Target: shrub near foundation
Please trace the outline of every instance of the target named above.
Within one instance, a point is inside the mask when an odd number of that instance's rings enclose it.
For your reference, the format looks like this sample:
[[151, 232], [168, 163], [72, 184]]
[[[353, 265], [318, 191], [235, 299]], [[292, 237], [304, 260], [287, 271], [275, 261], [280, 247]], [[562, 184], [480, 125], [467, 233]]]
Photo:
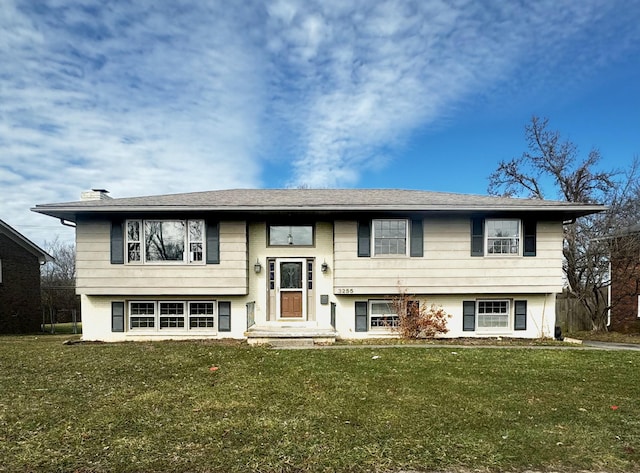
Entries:
[[438, 335], [448, 333], [447, 323], [451, 315], [446, 312], [441, 306], [421, 304], [414, 298], [403, 292], [401, 295], [393, 299], [393, 307], [398, 317], [398, 323], [395, 329], [403, 338], [412, 339], [420, 339], [433, 338]]

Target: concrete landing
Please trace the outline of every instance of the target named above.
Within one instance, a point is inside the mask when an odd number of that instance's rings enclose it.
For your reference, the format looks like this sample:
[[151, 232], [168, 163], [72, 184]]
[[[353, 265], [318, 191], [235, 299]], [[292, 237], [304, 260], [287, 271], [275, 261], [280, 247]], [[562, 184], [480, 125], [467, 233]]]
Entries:
[[260, 326], [255, 325], [245, 332], [248, 344], [253, 345], [270, 345], [276, 347], [312, 347], [315, 345], [327, 345], [335, 343], [337, 332], [331, 327], [327, 328], [323, 327], [309, 327], [292, 325]]

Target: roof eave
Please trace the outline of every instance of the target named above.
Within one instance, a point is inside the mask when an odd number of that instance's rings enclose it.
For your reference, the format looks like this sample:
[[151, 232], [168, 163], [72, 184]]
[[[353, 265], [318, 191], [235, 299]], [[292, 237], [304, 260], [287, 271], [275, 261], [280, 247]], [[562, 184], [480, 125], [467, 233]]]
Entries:
[[529, 205], [503, 206], [469, 205], [465, 206], [454, 205], [339, 205], [272, 206], [198, 206], [188, 205], [134, 206], [105, 205], [92, 207], [82, 206], [35, 206], [32, 211], [75, 223], [78, 215], [118, 213], [206, 212], [233, 213], [242, 213], [323, 212], [338, 212], [347, 213], [388, 211], [393, 212], [449, 212], [456, 213], [523, 212], [549, 213], [560, 215], [564, 219], [576, 218], [604, 211], [607, 207], [600, 205], [578, 206], [539, 206]]

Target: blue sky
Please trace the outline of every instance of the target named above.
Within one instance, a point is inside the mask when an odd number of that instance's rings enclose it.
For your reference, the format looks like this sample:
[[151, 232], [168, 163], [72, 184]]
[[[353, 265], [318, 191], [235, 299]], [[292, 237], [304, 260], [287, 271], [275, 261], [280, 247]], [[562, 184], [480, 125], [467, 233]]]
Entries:
[[524, 128], [533, 114], [549, 118], [551, 126], [576, 143], [583, 153], [599, 147], [605, 168], [625, 168], [640, 150], [640, 0], [512, 1], [247, 0], [235, 2], [187, 0], [158, 1], [38, 0], [0, 0], [0, 218], [39, 244], [56, 237], [71, 241], [74, 233], [52, 219], [28, 211], [34, 204], [77, 200], [82, 190], [105, 188], [118, 197], [243, 187], [385, 187], [486, 194], [487, 178], [501, 160], [519, 156], [525, 149]]

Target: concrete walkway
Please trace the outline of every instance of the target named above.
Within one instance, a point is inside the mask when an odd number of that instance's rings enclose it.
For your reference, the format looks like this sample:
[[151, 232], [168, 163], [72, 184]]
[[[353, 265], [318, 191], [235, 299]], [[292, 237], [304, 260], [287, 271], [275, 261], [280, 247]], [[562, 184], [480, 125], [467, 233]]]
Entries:
[[560, 345], [486, 345], [482, 344], [474, 345], [468, 344], [422, 343], [400, 344], [364, 344], [308, 345], [284, 344], [271, 347], [278, 350], [287, 349], [361, 349], [365, 348], [372, 349], [417, 348], [427, 349], [431, 348], [460, 349], [471, 349], [475, 348], [494, 349], [522, 349], [545, 350], [617, 350], [640, 351], [640, 344], [636, 344], [590, 341], [583, 341], [575, 340], [576, 343]]
[[591, 341], [586, 341], [586, 340], [582, 342], [582, 346], [594, 349], [607, 350], [621, 350], [640, 351], [640, 344], [618, 343], [609, 342]]

